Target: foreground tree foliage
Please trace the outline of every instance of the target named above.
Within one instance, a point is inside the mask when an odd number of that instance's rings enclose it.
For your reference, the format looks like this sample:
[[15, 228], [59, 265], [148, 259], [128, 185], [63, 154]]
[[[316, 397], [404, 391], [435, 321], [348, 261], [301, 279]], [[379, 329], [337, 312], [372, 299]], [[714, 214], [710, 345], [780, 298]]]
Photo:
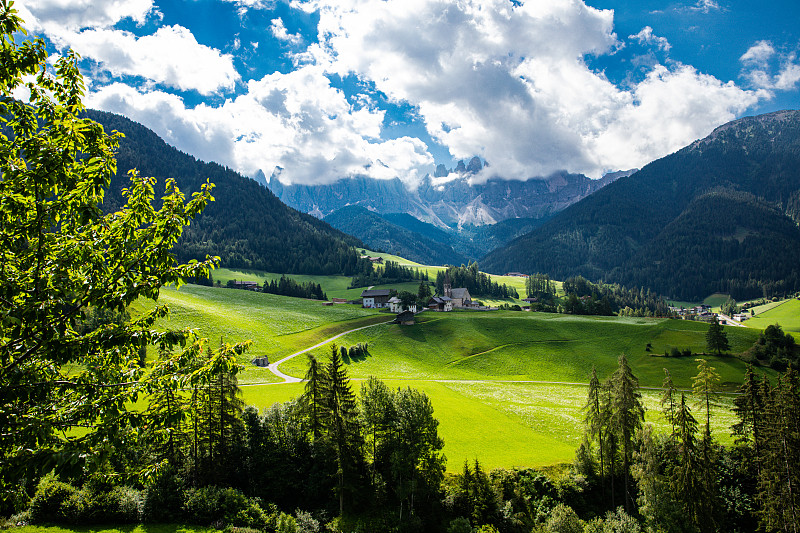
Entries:
[[[91, 329], [83, 327], [88, 316], [99, 316], [99, 310], [120, 314], [138, 298], [157, 299], [162, 286], [191, 276], [206, 275], [213, 260], [179, 266], [170, 252], [182, 230], [212, 199], [208, 182], [188, 202], [172, 181], [167, 182], [160, 210], [153, 209], [153, 180], [131, 172], [123, 209], [105, 215], [101, 209], [105, 189], [116, 170], [114, 152], [120, 135], [105, 133], [97, 123], [80, 117], [84, 85], [73, 53], [60, 58], [51, 72], [42, 40], [15, 43], [15, 36], [24, 31], [11, 1], [0, 1], [0, 124], [0, 397], [0, 496], [7, 510], [20, 479], [37, 479], [43, 472], [92, 472], [119, 451], [135, 445], [146, 415], [128, 408], [142, 394], [166, 387], [207, 381], [216, 372], [235, 372], [235, 357], [246, 345], [226, 346], [201, 358], [203, 344], [188, 331], [155, 332], [152, 325], [168, 311], [160, 305], [132, 320], [110, 320]], [[167, 352], [180, 344], [181, 349], [144, 369], [139, 355], [148, 344]], [[14, 97], [27, 92], [27, 103]]]

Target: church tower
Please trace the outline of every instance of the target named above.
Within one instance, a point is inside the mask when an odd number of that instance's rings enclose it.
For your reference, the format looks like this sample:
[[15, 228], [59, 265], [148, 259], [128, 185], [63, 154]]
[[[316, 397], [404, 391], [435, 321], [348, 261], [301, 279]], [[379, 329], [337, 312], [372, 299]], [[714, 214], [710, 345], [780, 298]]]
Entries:
[[449, 275], [450, 274], [446, 272], [445, 279], [444, 278], [443, 288], [444, 296], [450, 298], [452, 298], [452, 292], [451, 281]]

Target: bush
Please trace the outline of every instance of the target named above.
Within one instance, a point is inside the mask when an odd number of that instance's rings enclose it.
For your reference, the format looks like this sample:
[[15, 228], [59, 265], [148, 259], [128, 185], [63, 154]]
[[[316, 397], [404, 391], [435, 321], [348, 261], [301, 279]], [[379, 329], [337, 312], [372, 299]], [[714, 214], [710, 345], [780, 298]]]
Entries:
[[29, 508], [29, 516], [32, 523], [59, 522], [71, 522], [76, 519], [74, 506], [78, 500], [79, 490], [71, 485], [57, 480], [54, 476], [47, 476], [40, 481]]
[[175, 522], [183, 520], [183, 485], [180, 479], [170, 471], [166, 471], [159, 474], [147, 487], [144, 494], [143, 509], [143, 520], [149, 522]]
[[572, 508], [563, 504], [559, 504], [552, 509], [546, 523], [547, 530], [556, 533], [583, 533], [584, 528], [584, 524]]
[[244, 526], [259, 529], [275, 529], [277, 509], [271, 506], [268, 513], [262, 508], [258, 499], [246, 497], [242, 492], [232, 488], [223, 488], [211, 486], [197, 489], [191, 489], [185, 492], [184, 510], [188, 520], [201, 525], [217, 524], [233, 526]]
[[469, 520], [463, 517], [458, 517], [450, 522], [447, 533], [471, 533], [472, 529]]

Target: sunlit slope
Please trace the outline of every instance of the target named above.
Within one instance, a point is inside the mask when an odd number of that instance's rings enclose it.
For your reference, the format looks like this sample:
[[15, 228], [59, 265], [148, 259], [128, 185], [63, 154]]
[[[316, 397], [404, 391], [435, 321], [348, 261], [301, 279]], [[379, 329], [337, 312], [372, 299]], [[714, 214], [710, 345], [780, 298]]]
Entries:
[[[770, 325], [779, 324], [785, 332], [800, 333], [800, 300], [794, 299], [782, 301], [777, 305], [771, 304], [771, 307], [764, 306], [761, 308], [755, 308], [757, 314], [744, 323], [750, 328], [763, 329]], [[761, 311], [762, 308], [767, 310]]]
[[[694, 358], [663, 358], [664, 351], [676, 346], [680, 349], [690, 348], [694, 353], [705, 352], [706, 324], [678, 320], [608, 317], [596, 317], [514, 312], [455, 312], [418, 314], [419, 323], [413, 326], [381, 325], [340, 338], [340, 344], [369, 343], [369, 356], [350, 361], [350, 374], [355, 377], [379, 376], [385, 378], [483, 380], [526, 380], [586, 383], [593, 365], [602, 379], [614, 372], [619, 354], [625, 353], [643, 386], [660, 387], [664, 376], [663, 368], [668, 368], [677, 386], [690, 387], [692, 376], [697, 373]], [[707, 356], [722, 377], [723, 385], [730, 389], [739, 385], [745, 364], [734, 357]], [[743, 351], [751, 346], [758, 334], [753, 330], [729, 327], [725, 329], [734, 352]], [[281, 368], [287, 373], [299, 375], [304, 371], [304, 360], [289, 361]], [[652, 346], [650, 352], [645, 351], [648, 343]], [[316, 352], [322, 356], [324, 348]]]

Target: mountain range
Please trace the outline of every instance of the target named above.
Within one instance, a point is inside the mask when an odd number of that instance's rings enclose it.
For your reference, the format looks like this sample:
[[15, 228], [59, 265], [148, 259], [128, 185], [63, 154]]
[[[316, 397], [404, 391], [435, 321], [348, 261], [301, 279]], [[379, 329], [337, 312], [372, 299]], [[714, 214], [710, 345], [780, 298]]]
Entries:
[[278, 198], [291, 207], [322, 218], [345, 206], [358, 205], [380, 214], [405, 213], [441, 228], [456, 228], [492, 224], [512, 218], [544, 219], [598, 190], [622, 176], [631, 175], [635, 170], [608, 174], [597, 181], [582, 175], [563, 172], [545, 178], [522, 181], [493, 178], [483, 183], [473, 183], [472, 178], [483, 168], [481, 160], [475, 157], [466, 165], [461, 161], [453, 171], [439, 166], [433, 177], [427, 175], [417, 187], [407, 187], [400, 179], [384, 180], [362, 177], [345, 178], [331, 184], [318, 185], [284, 184], [274, 178], [267, 181], [262, 175], [257, 179], [267, 185]]
[[737, 120], [716, 128], [709, 136], [648, 165], [635, 174], [620, 179], [556, 214], [540, 227], [482, 258], [480, 267], [496, 274], [510, 270], [547, 273], [558, 280], [577, 275], [638, 287], [648, 287], [663, 295], [695, 301], [715, 292], [730, 293], [738, 299], [800, 290], [800, 111], [783, 111]]
[[212, 192], [215, 199], [184, 231], [174, 251], [178, 260], [203, 259], [208, 255], [221, 257], [222, 266], [238, 268], [249, 268], [275, 272], [314, 274], [353, 274], [359, 267], [360, 260], [355, 248], [365, 246], [359, 240], [333, 228], [321, 220], [286, 206], [267, 189], [253, 180], [219, 164], [203, 162], [170, 146], [149, 129], [122, 116], [88, 109], [87, 115], [104, 126], [107, 131], [117, 130], [126, 136], [120, 140], [117, 156], [118, 175], [111, 178], [111, 185], [104, 198], [103, 207], [108, 212], [120, 209], [124, 204], [122, 189], [128, 186], [127, 171], [135, 168], [143, 175], [157, 178], [156, 199], [163, 193], [165, 178], [172, 177], [185, 196], [197, 191], [208, 178], [215, 186]]

